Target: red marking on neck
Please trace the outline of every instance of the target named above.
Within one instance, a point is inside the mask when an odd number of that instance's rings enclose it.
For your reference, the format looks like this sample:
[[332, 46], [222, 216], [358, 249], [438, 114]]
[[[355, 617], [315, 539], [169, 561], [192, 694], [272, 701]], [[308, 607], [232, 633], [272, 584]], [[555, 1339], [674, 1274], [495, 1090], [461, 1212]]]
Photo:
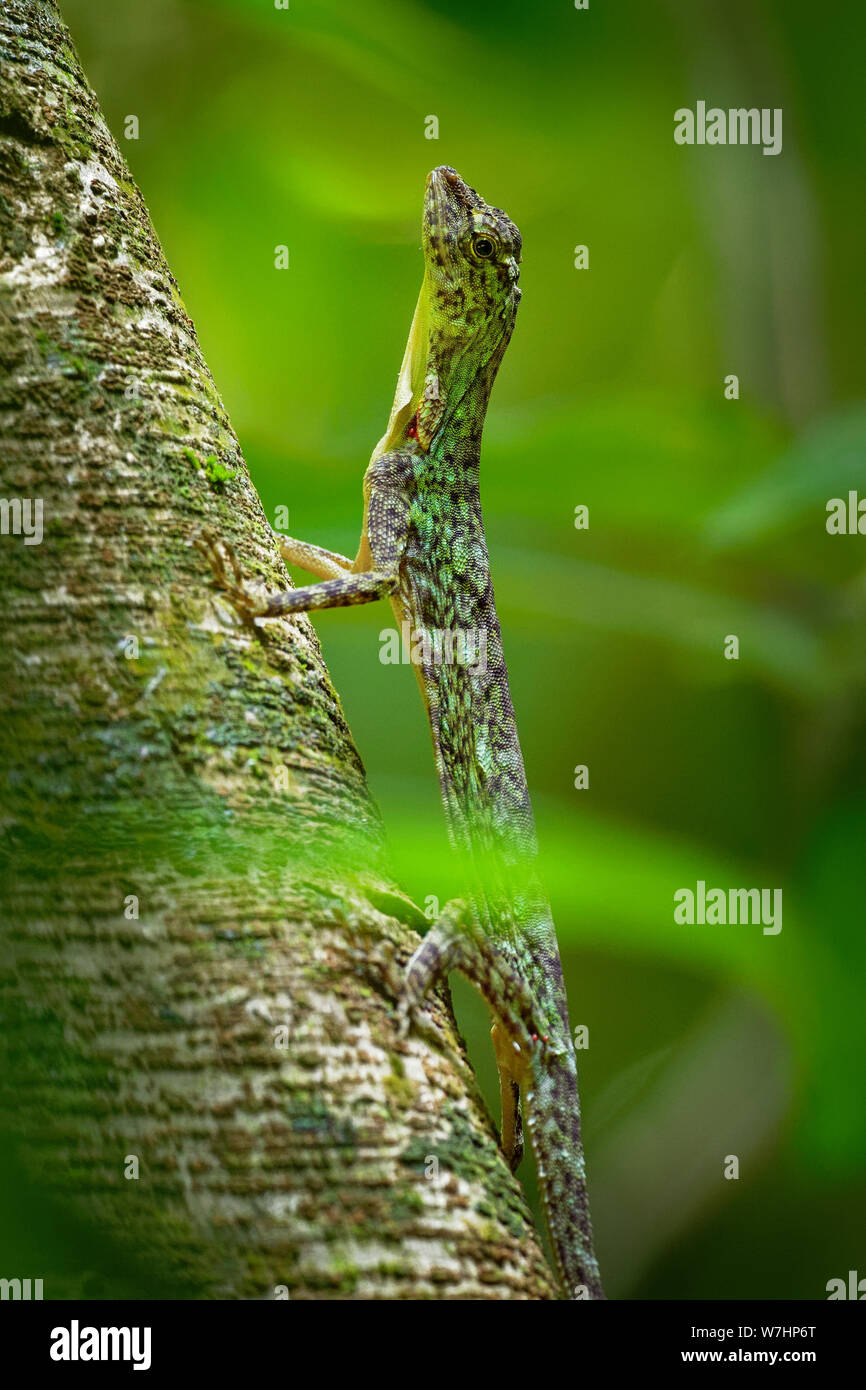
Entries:
[[406, 436], [409, 439], [417, 439], [418, 437], [417, 429], [418, 423], [418, 414], [416, 412], [411, 419], [407, 427]]

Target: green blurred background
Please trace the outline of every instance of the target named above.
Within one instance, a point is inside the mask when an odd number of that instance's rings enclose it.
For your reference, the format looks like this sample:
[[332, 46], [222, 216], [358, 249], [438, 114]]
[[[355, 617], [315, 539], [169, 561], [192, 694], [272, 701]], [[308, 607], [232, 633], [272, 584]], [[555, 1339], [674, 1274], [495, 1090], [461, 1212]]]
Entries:
[[[863, 271], [866, 22], [855, 5], [784, 0], [592, 0], [587, 12], [562, 3], [293, 0], [286, 12], [266, 0], [62, 0], [65, 19], [150, 210], [269, 515], [288, 505], [292, 533], [353, 555], [361, 517], [361, 475], [386, 421], [420, 280], [419, 219], [426, 172], [446, 162], [514, 218], [524, 235], [523, 306], [492, 402], [483, 455], [483, 502], [507, 657], [575, 1022], [588, 1025], [590, 1046], [581, 1056], [586, 1138], [600, 1258], [614, 1297], [824, 1298], [827, 1280], [866, 1268], [865, 992], [866, 538], [825, 533], [825, 502], [866, 484]], [[390, 611], [379, 606], [316, 617], [327, 659], [386, 821], [399, 877], [418, 900], [452, 890], [425, 721], [410, 672], [377, 659]], [[673, 112], [696, 103], [784, 108], [784, 153], [772, 159], [756, 148], [680, 148], [673, 143]], [[784, 888], [784, 930], [673, 924], [673, 892], [701, 879], [712, 885]], [[456, 1007], [492, 1108], [497, 1093], [484, 1005], [458, 986]], [[723, 659], [726, 635], [740, 637], [740, 661]], [[574, 530], [574, 506], [589, 506], [589, 530]], [[740, 376], [740, 400], [724, 399], [727, 374]], [[740, 1157], [739, 1181], [722, 1176], [727, 1154]], [[575, 765], [589, 766], [589, 789], [573, 789]], [[590, 269], [574, 269], [575, 245], [589, 246]], [[140, 139], [123, 139], [127, 115], [139, 116]], [[273, 268], [277, 245], [289, 246], [290, 269]], [[425, 139], [426, 116], [438, 116], [439, 140]]]

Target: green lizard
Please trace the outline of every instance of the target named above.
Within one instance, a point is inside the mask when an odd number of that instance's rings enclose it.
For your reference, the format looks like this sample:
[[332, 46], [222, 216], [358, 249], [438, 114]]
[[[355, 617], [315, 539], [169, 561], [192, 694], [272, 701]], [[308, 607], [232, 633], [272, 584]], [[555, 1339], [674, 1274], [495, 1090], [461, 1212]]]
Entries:
[[[217, 577], [243, 615], [262, 618], [390, 598], [399, 624], [409, 623], [417, 675], [429, 719], [448, 830], [467, 885], [466, 900], [448, 904], [409, 962], [401, 1008], [406, 1023], [436, 981], [457, 968], [482, 992], [490, 1005], [502, 1096], [502, 1145], [513, 1168], [522, 1152], [521, 1096], [558, 1272], [569, 1297], [603, 1298], [588, 1209], [575, 1059], [557, 942], [549, 905], [536, 873], [536, 838], [491, 583], [479, 492], [480, 441], [492, 384], [511, 336], [519, 300], [520, 232], [502, 211], [489, 207], [451, 168], [434, 169], [427, 181], [422, 232], [425, 272], [386, 433], [374, 451], [364, 479], [364, 524], [356, 559], [277, 535], [283, 557], [324, 582], [266, 596], [244, 583], [232, 547], [211, 539], [206, 546]], [[443, 644], [442, 633], [466, 639]]]

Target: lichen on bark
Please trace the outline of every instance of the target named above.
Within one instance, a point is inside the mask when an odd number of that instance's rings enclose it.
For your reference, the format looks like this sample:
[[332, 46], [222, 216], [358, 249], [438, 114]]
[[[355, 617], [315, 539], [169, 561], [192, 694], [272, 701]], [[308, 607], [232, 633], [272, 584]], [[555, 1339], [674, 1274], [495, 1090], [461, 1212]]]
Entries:
[[288, 581], [232, 428], [138, 191], [102, 117], [53, 0], [8, 0], [0, 17], [0, 403], [3, 498], [41, 502], [44, 538], [0, 535], [5, 631], [2, 652], [2, 932], [0, 936], [0, 1152], [23, 1213], [49, 1214], [30, 1234], [46, 1297], [271, 1297], [280, 1285], [294, 1297], [550, 1297], [552, 1290], [519, 1189], [505, 1169], [444, 998], [434, 1006], [430, 1034], [399, 1038], [393, 1008], [401, 969], [417, 938], [387, 907], [392, 889], [380, 819], [311, 625], [304, 619], [244, 628], [217, 595], [194, 539], [204, 525], [231, 539], [247, 572], [276, 587]]

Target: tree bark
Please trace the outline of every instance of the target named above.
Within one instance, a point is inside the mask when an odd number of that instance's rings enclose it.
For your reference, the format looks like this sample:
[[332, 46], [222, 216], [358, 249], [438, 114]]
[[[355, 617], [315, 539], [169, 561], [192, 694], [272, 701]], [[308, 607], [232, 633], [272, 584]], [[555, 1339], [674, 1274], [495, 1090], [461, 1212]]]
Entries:
[[3, 517], [2, 891], [0, 1161], [12, 1177], [18, 1224], [0, 1274], [43, 1277], [45, 1298], [550, 1297], [553, 1291], [520, 1191], [505, 1167], [443, 995], [434, 1008], [429, 1033], [398, 1037], [394, 1004], [401, 969], [418, 938], [398, 916], [379, 816], [308, 620], [244, 627], [218, 594], [193, 539], [204, 525], [233, 542], [246, 573], [281, 588], [288, 582], [237, 442], [138, 190], [99, 111], [53, 0], [4, 0], [0, 29], [0, 399]]

